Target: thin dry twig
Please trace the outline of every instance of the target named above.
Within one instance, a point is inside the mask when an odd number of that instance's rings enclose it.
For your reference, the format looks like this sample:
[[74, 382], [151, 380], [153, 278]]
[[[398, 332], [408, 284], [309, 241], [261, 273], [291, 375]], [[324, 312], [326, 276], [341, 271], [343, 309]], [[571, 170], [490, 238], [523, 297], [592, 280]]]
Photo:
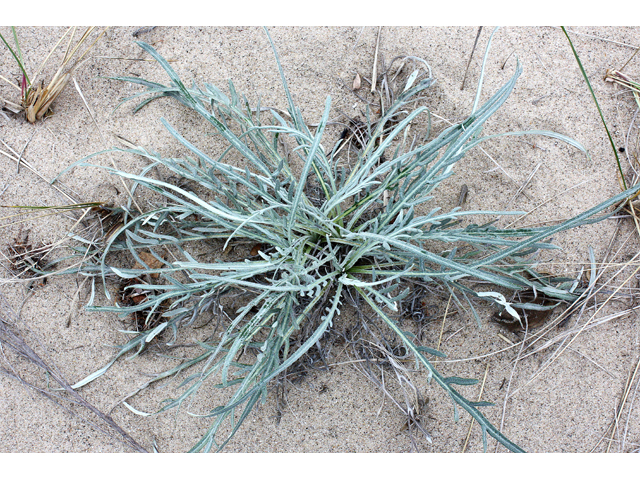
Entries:
[[450, 305], [451, 300], [453, 295], [451, 294], [450, 294], [445, 311], [442, 322], [438, 342], [436, 349], [437, 350], [441, 349], [440, 348], [442, 337], [444, 330], [444, 325], [446, 320]]
[[[475, 422], [475, 418], [472, 418], [470, 423], [469, 428], [463, 448], [462, 453], [466, 451], [471, 434], [473, 426]], [[489, 363], [486, 366], [484, 375], [480, 390], [477, 401], [481, 401], [484, 388], [486, 381], [489, 368]]]
[[37, 132], [37, 129], [34, 129], [34, 130], [28, 141], [26, 142], [24, 146], [20, 152], [19, 156], [18, 156], [16, 173], [19, 174], [21, 160], [26, 149], [31, 142], [33, 138]]
[[463, 90], [464, 88], [468, 72], [479, 38], [483, 27], [481, 25], [478, 29], [474, 42], [472, 49], [465, 71], [462, 83], [460, 90]]
[[[0, 372], [6, 376], [20, 381], [23, 385], [32, 389], [53, 401], [70, 413], [79, 418], [107, 436], [116, 439], [135, 451], [143, 453], [148, 452], [139, 444], [113, 420], [111, 416], [102, 412], [77, 393], [66, 381], [55, 364], [46, 362], [11, 328], [20, 320], [1, 293], [0, 296], [0, 345], [13, 351], [44, 371], [48, 377], [54, 380], [68, 396], [56, 395], [53, 390], [40, 388], [28, 381], [11, 367], [12, 372], [4, 368], [0, 368]], [[81, 406], [95, 415], [105, 425], [98, 425], [70, 409], [56, 400], [64, 401]]]

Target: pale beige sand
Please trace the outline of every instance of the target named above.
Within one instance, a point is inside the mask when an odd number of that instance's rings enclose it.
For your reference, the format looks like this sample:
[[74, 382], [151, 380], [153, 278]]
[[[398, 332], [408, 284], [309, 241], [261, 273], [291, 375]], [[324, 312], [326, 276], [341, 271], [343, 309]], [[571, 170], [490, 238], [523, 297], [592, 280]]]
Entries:
[[[468, 208], [529, 210], [556, 195], [563, 194], [530, 215], [523, 224], [570, 217], [619, 192], [615, 162], [601, 122], [563, 32], [555, 28], [506, 28], [496, 33], [487, 65], [484, 100], [513, 74], [516, 56], [525, 69], [510, 99], [487, 124], [487, 133], [534, 129], [554, 130], [584, 143], [592, 159], [558, 141], [536, 137], [499, 139], [468, 155], [456, 168], [456, 175], [440, 189], [442, 206], [454, 207], [461, 184], [469, 185]], [[638, 361], [640, 324], [634, 315], [626, 315], [580, 334], [565, 353], [530, 384], [529, 379], [555, 349], [549, 349], [518, 362], [510, 388], [519, 392], [507, 402], [503, 432], [529, 452], [587, 452], [595, 447], [610, 425], [629, 374]], [[96, 118], [98, 131], [73, 83], [55, 103], [55, 116], [33, 126], [22, 118], [0, 119], [0, 138], [19, 152], [30, 139], [23, 157], [48, 180], [82, 157], [116, 144], [115, 134], [168, 156], [181, 151], [159, 123], [160, 116], [213, 149], [218, 147], [199, 133], [196, 117], [167, 100], [155, 102], [134, 116], [131, 103], [113, 112], [119, 101], [137, 90], [130, 85], [98, 77], [129, 74], [166, 83], [166, 76], [156, 64], [98, 57], [147, 58], [134, 43], [133, 28], [112, 28], [96, 47], [91, 58], [75, 77]], [[227, 448], [239, 452], [403, 452], [411, 449], [401, 412], [352, 367], [347, 364], [311, 374], [304, 383], [290, 389], [287, 407], [279, 425], [274, 422], [275, 406], [273, 397], [255, 410]], [[334, 112], [356, 115], [362, 107], [348, 88], [356, 73], [370, 77], [378, 27], [345, 27], [337, 28], [271, 28], [293, 96], [309, 123], [319, 120], [327, 94], [332, 96]], [[225, 89], [228, 78], [253, 101], [260, 96], [262, 105], [286, 107], [271, 48], [261, 28], [159, 28], [138, 37], [156, 47], [186, 81], [207, 81]], [[106, 346], [124, 342], [122, 321], [114, 316], [74, 310], [69, 328], [66, 323], [77, 287], [75, 278], [59, 278], [38, 289], [23, 307], [21, 330], [30, 329], [71, 383], [107, 363], [114, 351]], [[462, 92], [460, 87], [477, 28], [383, 28], [380, 52], [387, 61], [400, 54], [417, 55], [428, 61], [437, 80], [426, 101], [435, 115], [456, 122], [471, 112], [482, 56], [492, 28], [484, 28]], [[127, 450], [13, 380], [0, 376], [0, 450], [4, 452], [118, 452]], [[447, 320], [442, 348], [451, 360], [487, 355], [483, 358], [440, 365], [447, 374], [481, 378], [489, 367], [483, 398], [497, 405], [483, 410], [489, 419], [500, 426], [502, 408], [517, 349], [493, 354], [509, 345], [498, 334], [516, 342], [516, 336], [490, 321], [487, 311], [480, 331], [473, 320], [456, 315]], [[579, 28], [575, 31], [620, 42], [615, 43], [576, 34], [572, 37], [592, 82], [617, 145], [622, 146], [636, 108], [632, 95], [601, 80], [607, 68], [620, 68], [633, 53], [640, 40], [640, 28]], [[154, 440], [162, 452], [186, 451], [207, 428], [207, 421], [188, 416], [185, 411], [143, 419], [120, 405], [113, 410], [113, 418], [148, 450]], [[417, 437], [419, 452], [461, 452], [471, 419], [465, 414], [454, 424], [452, 403], [422, 374], [413, 376], [423, 395], [430, 399], [425, 425], [433, 437], [432, 445]], [[172, 363], [147, 355], [118, 362], [108, 373], [80, 391], [86, 398], [105, 412], [157, 370]], [[564, 250], [545, 254], [555, 272], [572, 274], [588, 261], [589, 245], [600, 261], [613, 233], [616, 221], [609, 220], [556, 236], [555, 241]], [[48, 205], [64, 203], [47, 184], [0, 156], [0, 205]], [[75, 170], [63, 179], [84, 200], [124, 200], [108, 185], [119, 185], [118, 180], [97, 169]], [[19, 28], [23, 54], [33, 72], [65, 29], [57, 28]], [[34, 242], [59, 239], [73, 222], [58, 216], [29, 224]], [[639, 412], [632, 409], [625, 438], [626, 410], [610, 450], [617, 451], [624, 436], [626, 452], [640, 445]], [[160, 385], [130, 400], [141, 411], [154, 411], [160, 401], [175, 394], [175, 384]], [[103, 155], [95, 162], [110, 166], [111, 157], [123, 170], [136, 171], [142, 165], [135, 157]], [[538, 164], [542, 164], [525, 193], [510, 203], [518, 188], [489, 158], [489, 154], [520, 185]], [[26, 294], [22, 285], [2, 285], [0, 291], [17, 310]], [[0, 48], [0, 73], [13, 80], [19, 71], [5, 48]], [[200, 413], [218, 404], [214, 390], [189, 407]], [[630, 307], [633, 301], [625, 299], [598, 312], [597, 319]], [[481, 431], [474, 426], [467, 451], [482, 451]], [[615, 259], [625, 262], [638, 250], [635, 236]], [[1, 249], [17, 235], [18, 227], [1, 229]], [[631, 77], [640, 78], [640, 56], [624, 69]], [[438, 321], [427, 326], [425, 334], [436, 342], [442, 325]], [[469, 398], [477, 398], [480, 386], [460, 387]], [[32, 372], [28, 364], [11, 358], [16, 370]], [[0, 95], [16, 97], [14, 90], [2, 85]], [[620, 232], [623, 239], [632, 231], [628, 220]], [[594, 312], [593, 308], [582, 317], [583, 324]], [[433, 128], [442, 129], [445, 124], [436, 120]], [[489, 439], [489, 451], [495, 450], [495, 440]], [[552, 329], [549, 338], [565, 330]], [[606, 450], [606, 440], [595, 451]], [[80, 302], [88, 300], [85, 288]], [[34, 380], [45, 386], [41, 375]], [[638, 138], [637, 126], [630, 137]], [[2, 216], [13, 212], [3, 207]]]

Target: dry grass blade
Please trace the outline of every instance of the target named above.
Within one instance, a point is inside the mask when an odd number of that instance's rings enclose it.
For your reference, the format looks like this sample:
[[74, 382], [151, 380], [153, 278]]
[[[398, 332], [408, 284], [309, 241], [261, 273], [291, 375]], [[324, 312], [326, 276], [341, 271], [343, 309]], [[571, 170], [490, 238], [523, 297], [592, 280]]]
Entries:
[[[592, 180], [586, 180], [564, 190], [541, 203], [536, 206], [531, 210], [519, 217], [515, 220], [507, 224], [506, 228], [510, 228], [517, 223], [534, 212], [535, 211], [545, 205], [555, 200], [559, 197], [567, 193], [572, 190], [581, 186], [591, 181]], [[524, 194], [524, 191], [520, 192]]]
[[[574, 336], [564, 344], [568, 337], [564, 337], [563, 343], [550, 357], [530, 378], [525, 384], [513, 392], [510, 396], [515, 396], [517, 393], [530, 384], [536, 379], [568, 349], [582, 333], [592, 326], [596, 318], [603, 308], [611, 302], [619, 293], [630, 280], [634, 279], [637, 273], [640, 272], [640, 266], [638, 266], [610, 295], [603, 303], [599, 305], [595, 312], [591, 316], [582, 326], [578, 328]], [[639, 254], [628, 263], [631, 264]], [[622, 272], [622, 268], [616, 275]]]
[[0, 154], [14, 161], [17, 166], [20, 165], [24, 166], [42, 180], [49, 184], [66, 198], [75, 204], [80, 203], [71, 194], [67, 192], [60, 186], [64, 185], [58, 180], [57, 185], [52, 183], [44, 177], [17, 152], [1, 139], [0, 138], [0, 143], [11, 152], [10, 154], [0, 149]]
[[[506, 416], [507, 404], [510, 398], [510, 391], [511, 385], [517, 369], [518, 363], [521, 359], [522, 353], [526, 344], [527, 336], [529, 333], [528, 327], [525, 331], [525, 336], [521, 342], [519, 342], [520, 347], [517, 354], [513, 364], [507, 385], [506, 390], [502, 411], [500, 427], [500, 431], [504, 428], [504, 424]], [[499, 444], [496, 444], [495, 451], [497, 453], [499, 448]], [[501, 337], [508, 341], [514, 346], [518, 344], [514, 344], [504, 337]]]
[[[624, 47], [630, 48], [639, 49], [640, 47], [630, 44], [609, 39], [599, 36], [584, 33], [568, 29], [567, 31], [573, 34], [582, 36], [595, 39]], [[551, 27], [554, 28], [563, 28], [561, 27]]]
[[[478, 402], [482, 400], [482, 396], [487, 377], [488, 372], [489, 368], [489, 363], [486, 366], [484, 375], [480, 390], [478, 397]], [[464, 453], [468, 445], [475, 419], [472, 418], [469, 425], [469, 429], [466, 437], [462, 451]]]
[[[17, 316], [0, 293], [0, 346], [16, 353], [44, 371], [49, 379], [53, 379], [67, 395], [56, 394], [55, 389], [47, 389], [39, 387], [27, 380], [9, 364], [9, 369], [0, 367], [0, 372], [8, 377], [16, 380], [46, 397], [73, 415], [78, 417], [102, 433], [123, 443], [133, 450], [143, 453], [148, 452], [140, 445], [111, 418], [111, 416], [103, 413], [72, 389], [58, 369], [54, 364], [48, 364], [16, 333], [12, 327], [18, 320]], [[98, 422], [88, 420], [67, 406], [66, 403], [79, 406], [90, 412], [97, 418]], [[8, 362], [6, 356], [3, 351], [4, 359]]]
[[[640, 383], [636, 381], [638, 372], [640, 365], [640, 361], [637, 361], [635, 367], [628, 377], [618, 406], [616, 409], [614, 418], [598, 441], [591, 450], [592, 454], [609, 435], [608, 440], [609, 440], [606, 451], [608, 453], [614, 440], [615, 435], [619, 430], [620, 419], [622, 414], [633, 384], [635, 381], [636, 385], [634, 392], [634, 397]], [[627, 421], [623, 438], [620, 442], [620, 451], [623, 452], [626, 441], [626, 436], [628, 424], [628, 419], [627, 417]], [[628, 411], [628, 416], [630, 416], [633, 405], [633, 399]]]
[[535, 349], [527, 353], [524, 358], [534, 355], [551, 347], [556, 344], [563, 342], [575, 335], [592, 329], [602, 325], [610, 321], [621, 318], [634, 312], [640, 308], [640, 305], [632, 308], [620, 311], [614, 313], [589, 322], [581, 327], [574, 327], [546, 341], [546, 342]]
[[438, 344], [437, 342], [436, 350], [439, 350], [441, 346], [442, 337], [444, 332], [444, 327], [451, 302], [452, 296], [454, 295], [450, 294], [445, 310], [445, 312], [442, 320], [440, 332], [438, 339]]
[[517, 199], [520, 194], [522, 194], [527, 187], [528, 186], [540, 167], [541, 167], [542, 163], [539, 163], [529, 175], [523, 184], [522, 184], [514, 195], [508, 203], [509, 206], [512, 203]]
[[[622, 440], [622, 444], [620, 450], [624, 452], [624, 448], [626, 443], [628, 429], [630, 417], [633, 410], [633, 406], [638, 389], [640, 386], [640, 382], [636, 381], [636, 384], [634, 390], [633, 395], [630, 402], [627, 413], [627, 418], [624, 431]], [[633, 376], [629, 385], [629, 389], [631, 388], [631, 384], [637, 379], [638, 366], [640, 366], [640, 361], [638, 361], [635, 368]]]
[[638, 361], [634, 370], [627, 380], [619, 406], [617, 410], [614, 425], [615, 425], [613, 433], [609, 441], [607, 448], [607, 454], [610, 450], [611, 446], [616, 431], [619, 431], [619, 425], [620, 419], [629, 395], [632, 386], [636, 379], [640, 365], [640, 361]]

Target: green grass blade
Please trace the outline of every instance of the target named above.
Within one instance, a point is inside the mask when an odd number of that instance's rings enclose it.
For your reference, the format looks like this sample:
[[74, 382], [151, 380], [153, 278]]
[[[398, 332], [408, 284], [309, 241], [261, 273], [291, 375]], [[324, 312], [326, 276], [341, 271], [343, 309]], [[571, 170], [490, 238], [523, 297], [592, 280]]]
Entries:
[[30, 81], [26, 72], [22, 59], [21, 53], [19, 49], [19, 45], [17, 42], [17, 37], [15, 37], [16, 33], [14, 28], [12, 27], [14, 33], [14, 37], [16, 40], [16, 47], [20, 55], [18, 56], [11, 47], [2, 35], [0, 33], [0, 38], [9, 50], [12, 55], [16, 61], [26, 80], [28, 85], [30, 85]]
[[628, 190], [618, 153], [600, 107], [588, 77], [585, 71], [579, 56], [564, 26], [561, 27], [570, 45], [573, 53], [576, 60], [596, 106], [605, 129], [616, 160], [622, 185], [624, 190]]

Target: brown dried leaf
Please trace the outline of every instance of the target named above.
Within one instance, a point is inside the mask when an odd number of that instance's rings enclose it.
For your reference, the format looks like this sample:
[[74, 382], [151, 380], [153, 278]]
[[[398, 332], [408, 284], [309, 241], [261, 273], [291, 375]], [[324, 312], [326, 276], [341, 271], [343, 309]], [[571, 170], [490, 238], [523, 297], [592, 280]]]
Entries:
[[255, 244], [251, 250], [250, 253], [251, 256], [256, 256], [264, 247], [262, 243], [257, 243], [259, 244]]
[[[151, 253], [142, 251], [138, 253], [138, 255], [142, 261], [146, 264], [149, 269], [158, 269], [163, 267], [163, 263], [159, 260]], [[136, 269], [145, 269], [145, 267], [136, 261], [136, 262], [133, 268]], [[153, 273], [149, 275], [153, 278], [159, 278], [159, 273]]]

